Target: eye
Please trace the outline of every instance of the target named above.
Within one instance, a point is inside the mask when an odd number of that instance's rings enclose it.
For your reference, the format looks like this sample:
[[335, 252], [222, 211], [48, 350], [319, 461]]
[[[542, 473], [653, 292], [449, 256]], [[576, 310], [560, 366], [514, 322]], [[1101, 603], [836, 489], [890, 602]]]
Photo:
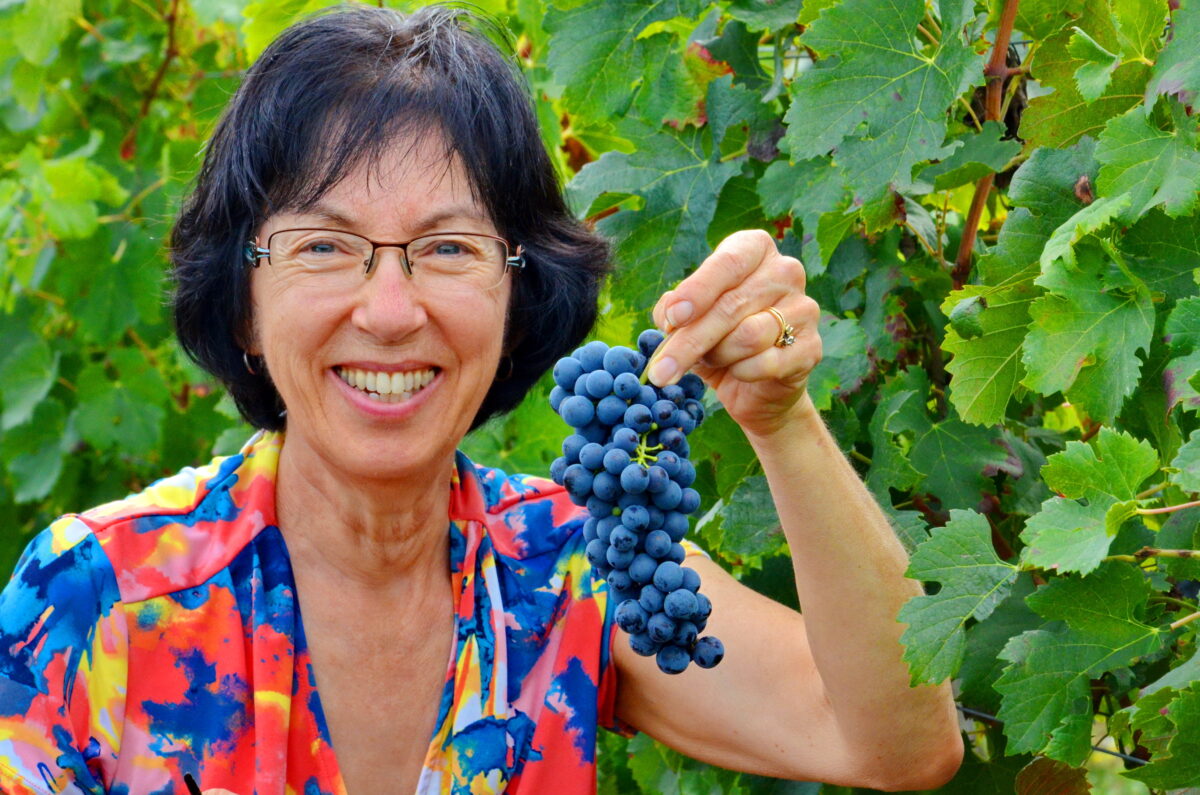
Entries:
[[445, 241], [438, 241], [433, 248], [433, 253], [442, 256], [456, 256], [465, 253], [461, 244], [455, 242]]
[[347, 249], [345, 245], [340, 241], [325, 239], [309, 240], [304, 243], [301, 249], [304, 254], [314, 256], [328, 256], [346, 253]]
[[471, 240], [465, 237], [453, 236], [439, 236], [421, 240], [417, 245], [415, 256], [422, 257], [433, 257], [449, 260], [475, 257], [478, 252]]

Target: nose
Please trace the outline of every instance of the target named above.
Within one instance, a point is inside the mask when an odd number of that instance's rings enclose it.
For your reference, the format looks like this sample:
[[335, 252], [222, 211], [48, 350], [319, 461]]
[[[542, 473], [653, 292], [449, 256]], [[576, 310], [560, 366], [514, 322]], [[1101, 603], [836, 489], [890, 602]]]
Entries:
[[358, 296], [352, 315], [354, 326], [381, 342], [392, 342], [408, 336], [425, 324], [428, 319], [422, 294], [404, 270], [400, 250], [380, 248], [376, 253], [373, 266], [359, 287]]

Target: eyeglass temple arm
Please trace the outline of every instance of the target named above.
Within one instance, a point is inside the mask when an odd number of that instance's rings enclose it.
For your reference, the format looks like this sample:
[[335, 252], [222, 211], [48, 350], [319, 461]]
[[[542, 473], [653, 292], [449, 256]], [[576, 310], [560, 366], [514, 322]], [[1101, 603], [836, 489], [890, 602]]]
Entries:
[[258, 246], [256, 241], [248, 241], [243, 253], [246, 261], [256, 268], [260, 264], [261, 257], [269, 256], [269, 249]]
[[506, 258], [506, 267], [517, 270], [525, 269], [526, 263], [524, 256], [524, 251], [523, 247], [518, 245], [515, 254]]

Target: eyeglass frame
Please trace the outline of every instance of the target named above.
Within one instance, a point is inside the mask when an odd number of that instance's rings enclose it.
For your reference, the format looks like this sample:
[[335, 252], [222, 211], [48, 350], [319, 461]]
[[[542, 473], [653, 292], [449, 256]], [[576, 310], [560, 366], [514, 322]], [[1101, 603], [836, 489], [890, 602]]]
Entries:
[[468, 235], [496, 240], [505, 246], [504, 272], [511, 270], [519, 272], [527, 267], [522, 246], [518, 244], [515, 249], [516, 254], [508, 255], [512, 245], [504, 237], [476, 232], [463, 232], [451, 231], [425, 233], [402, 243], [374, 241], [360, 234], [343, 229], [312, 227], [299, 227], [273, 231], [267, 238], [267, 247], [259, 246], [257, 240], [248, 241], [244, 251], [244, 257], [254, 268], [258, 268], [263, 257], [267, 257], [270, 265], [270, 250], [271, 240], [279, 233], [301, 231], [328, 232], [352, 235], [369, 243], [372, 247], [370, 255], [365, 263], [364, 276], [369, 276], [375, 265], [375, 257], [379, 247], [398, 248], [401, 252], [401, 266], [405, 274], [410, 280], [414, 277], [407, 247], [417, 240], [440, 235]]

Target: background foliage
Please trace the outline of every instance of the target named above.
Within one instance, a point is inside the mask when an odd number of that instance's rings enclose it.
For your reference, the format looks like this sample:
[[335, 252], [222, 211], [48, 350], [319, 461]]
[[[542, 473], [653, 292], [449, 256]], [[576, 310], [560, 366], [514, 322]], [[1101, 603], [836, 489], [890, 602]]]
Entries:
[[[509, 24], [535, 94], [543, 131], [577, 210], [616, 241], [620, 272], [609, 288], [600, 338], [628, 344], [656, 298], [735, 228], [765, 227], [804, 262], [824, 314], [825, 359], [810, 381], [813, 397], [912, 553], [911, 573], [931, 586], [904, 608], [906, 656], [915, 682], [954, 677], [972, 750], [948, 792], [1034, 791], [1159, 791], [1200, 784], [1200, 658], [1195, 657], [1198, 531], [1200, 479], [1200, 156], [1195, 105], [1200, 79], [1200, 0], [1125, 0], [648, 0], [488, 0], [482, 4]], [[247, 65], [283, 26], [326, 0], [0, 0], [0, 461], [0, 569], [8, 570], [29, 537], [56, 515], [120, 497], [171, 471], [235, 449], [247, 435], [226, 397], [178, 351], [165, 309], [164, 240], [212, 125]], [[706, 507], [697, 536], [719, 561], [757, 590], [794, 605], [795, 595], [765, 481], [738, 428], [717, 409], [693, 444]], [[689, 760], [646, 739], [603, 738], [600, 788], [610, 792], [812, 792], [838, 789], [735, 774]], [[564, 433], [545, 401], [548, 385], [512, 414], [468, 439], [470, 455], [510, 470], [545, 472]], [[1127, 779], [1099, 772], [1093, 742], [1129, 754]]]

